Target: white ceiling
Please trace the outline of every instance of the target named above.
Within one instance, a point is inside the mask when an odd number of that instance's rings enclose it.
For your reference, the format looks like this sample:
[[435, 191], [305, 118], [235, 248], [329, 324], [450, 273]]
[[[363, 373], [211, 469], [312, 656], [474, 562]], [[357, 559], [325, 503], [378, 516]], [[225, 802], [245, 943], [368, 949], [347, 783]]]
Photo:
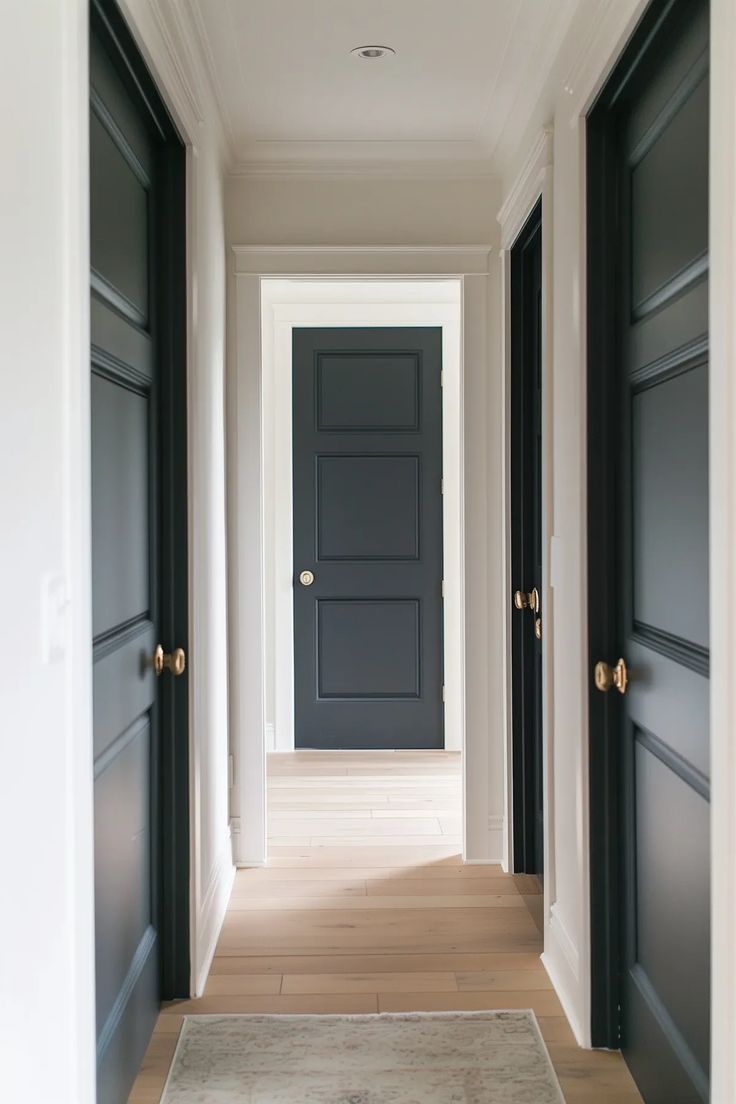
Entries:
[[[201, 18], [200, 26], [236, 162], [257, 165], [392, 162], [447, 162], [490, 166], [493, 151], [519, 98], [530, 97], [548, 71], [576, 4], [574, 0], [196, 0]], [[351, 49], [368, 43], [393, 46], [396, 55], [372, 62], [351, 56]]]

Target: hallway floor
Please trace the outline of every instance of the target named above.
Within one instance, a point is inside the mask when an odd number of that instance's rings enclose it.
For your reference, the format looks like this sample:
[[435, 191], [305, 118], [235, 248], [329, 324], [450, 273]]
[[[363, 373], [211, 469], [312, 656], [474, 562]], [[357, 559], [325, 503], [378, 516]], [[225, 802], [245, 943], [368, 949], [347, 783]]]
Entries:
[[568, 1104], [635, 1104], [641, 1099], [619, 1054], [578, 1049], [540, 959], [542, 944], [535, 917], [540, 913], [538, 884], [530, 877], [507, 875], [496, 865], [461, 865], [460, 852], [461, 783], [459, 754], [442, 752], [305, 752], [269, 757], [269, 867], [239, 871], [204, 997], [164, 1006], [129, 1104], [158, 1104], [184, 1013], [366, 1013], [380, 1011], [532, 1008], [536, 1014]]

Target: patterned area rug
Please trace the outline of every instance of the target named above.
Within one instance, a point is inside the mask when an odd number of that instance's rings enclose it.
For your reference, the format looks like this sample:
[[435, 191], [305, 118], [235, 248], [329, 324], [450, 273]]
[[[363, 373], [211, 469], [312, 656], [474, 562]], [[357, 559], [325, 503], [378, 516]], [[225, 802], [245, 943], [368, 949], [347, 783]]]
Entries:
[[186, 1018], [161, 1104], [565, 1104], [532, 1011], [505, 1011], [472, 1013], [421, 1013], [340, 1016], [272, 1015], [195, 1016]]

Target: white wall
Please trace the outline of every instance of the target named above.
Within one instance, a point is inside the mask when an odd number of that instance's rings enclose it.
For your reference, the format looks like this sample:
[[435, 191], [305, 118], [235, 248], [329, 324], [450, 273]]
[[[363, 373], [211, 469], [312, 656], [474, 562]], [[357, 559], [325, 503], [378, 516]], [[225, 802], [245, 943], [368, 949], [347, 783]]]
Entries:
[[[92, 855], [91, 641], [89, 542], [89, 358], [86, 151], [87, 119], [86, 5], [80, 0], [29, 0], [4, 7], [0, 54], [0, 92], [7, 109], [3, 121], [3, 170], [0, 176], [0, 502], [3, 514], [0, 547], [0, 848], [5, 903], [0, 912], [0, 945], [3, 949], [0, 1018], [4, 1097], [17, 1101], [92, 1104], [94, 1097], [94, 1033]], [[40, 1011], [53, 994], [53, 1030], [39, 1031]]]
[[229, 176], [226, 183], [227, 235], [229, 244], [270, 245], [441, 245], [495, 243], [498, 230], [495, 220], [498, 181], [488, 178], [453, 179], [409, 178], [362, 178], [358, 176], [313, 178], [296, 176], [269, 177]]
[[[95, 1063], [92, 821], [90, 493], [87, 5], [85, 0], [28, 0], [5, 7], [0, 45], [0, 89], [8, 109], [3, 124], [3, 171], [0, 177], [0, 315], [2, 390], [0, 409], [0, 498], [3, 520], [0, 560], [2, 627], [0, 638], [0, 838], [8, 905], [0, 911], [0, 943], [4, 950], [0, 1006], [4, 1089], [8, 1099], [61, 1104], [93, 1104], [95, 1093]], [[226, 774], [227, 742], [223, 402], [224, 265], [221, 146], [205, 81], [173, 52], [182, 39], [164, 34], [160, 4], [155, 19], [148, 0], [130, 0], [129, 15], [163, 85], [173, 113], [197, 147], [194, 193], [190, 195], [191, 318], [190, 331], [192, 540], [192, 606], [191, 671], [194, 808], [201, 810], [201, 846], [197, 858], [195, 921], [201, 959], [223, 895], [205, 893], [219, 862], [225, 891], [229, 870]], [[39, 1033], [39, 1011], [53, 994], [53, 1030]]]
[[223, 179], [227, 149], [195, 24], [187, 18], [187, 5], [139, 0], [122, 0], [125, 14], [188, 146], [188, 172], [189, 364], [189, 523], [190, 627], [188, 675], [190, 682], [190, 788], [192, 827], [192, 990], [201, 994], [226, 905], [233, 873], [229, 828], [228, 789], [228, 678], [224, 372], [225, 368], [225, 253]]

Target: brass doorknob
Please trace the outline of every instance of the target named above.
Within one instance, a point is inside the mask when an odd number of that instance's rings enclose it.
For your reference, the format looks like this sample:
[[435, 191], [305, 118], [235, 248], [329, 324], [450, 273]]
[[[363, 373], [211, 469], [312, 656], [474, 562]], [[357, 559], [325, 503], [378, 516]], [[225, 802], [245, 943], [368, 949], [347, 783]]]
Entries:
[[186, 666], [186, 656], [184, 651], [181, 647], [176, 649], [171, 653], [165, 653], [162, 646], [158, 644], [154, 652], [152, 664], [156, 675], [159, 676], [163, 673], [164, 669], [170, 670], [174, 676], [179, 676], [184, 673]]
[[314, 574], [309, 570], [305, 570], [300, 573], [299, 578], [300, 583], [304, 586], [311, 586], [314, 581]]
[[595, 664], [594, 677], [596, 688], [602, 692], [607, 692], [614, 687], [623, 695], [627, 692], [629, 681], [629, 673], [627, 665], [624, 659], [620, 658], [613, 668], [603, 660]]
[[516, 591], [513, 599], [515, 608], [519, 610], [529, 609], [536, 613], [539, 609], [540, 604], [539, 599], [539, 592], [535, 586], [531, 592], [524, 592], [520, 590]]

